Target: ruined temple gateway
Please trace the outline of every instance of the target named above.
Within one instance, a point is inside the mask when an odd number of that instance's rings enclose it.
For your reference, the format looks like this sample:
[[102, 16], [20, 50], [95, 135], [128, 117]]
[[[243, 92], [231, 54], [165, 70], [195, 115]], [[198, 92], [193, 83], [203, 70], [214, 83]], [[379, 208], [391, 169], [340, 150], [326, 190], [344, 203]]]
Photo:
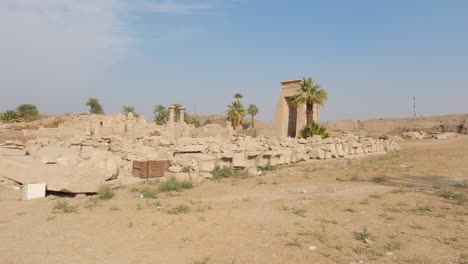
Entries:
[[[293, 103], [293, 97], [298, 94], [301, 85], [303, 81], [301, 78], [296, 80], [285, 81], [281, 82], [282, 88], [282, 93], [281, 91], [279, 102], [276, 109], [275, 118], [275, 129], [280, 137], [295, 137], [306, 125], [306, 106], [302, 105], [296, 108]], [[314, 108], [314, 112], [313, 121], [319, 121], [319, 106], [315, 104]]]

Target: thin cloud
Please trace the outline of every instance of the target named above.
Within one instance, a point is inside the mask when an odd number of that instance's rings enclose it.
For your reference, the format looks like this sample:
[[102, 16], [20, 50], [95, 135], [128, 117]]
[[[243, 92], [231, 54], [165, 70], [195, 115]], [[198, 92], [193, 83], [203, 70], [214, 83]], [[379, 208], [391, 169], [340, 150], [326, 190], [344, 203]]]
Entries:
[[240, 0], [174, 0], [167, 0], [163, 1], [157, 0], [153, 1], [147, 0], [138, 0], [130, 4], [134, 7], [138, 8], [143, 11], [150, 12], [172, 14], [189, 14], [209, 10], [221, 8], [226, 8], [233, 7], [231, 6]]

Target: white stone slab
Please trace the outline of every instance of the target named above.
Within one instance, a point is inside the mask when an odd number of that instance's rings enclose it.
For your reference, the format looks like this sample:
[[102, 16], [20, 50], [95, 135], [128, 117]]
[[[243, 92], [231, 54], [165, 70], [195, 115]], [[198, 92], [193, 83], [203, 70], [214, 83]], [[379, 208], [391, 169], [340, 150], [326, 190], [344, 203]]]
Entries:
[[22, 200], [28, 200], [40, 198], [44, 198], [46, 195], [46, 184], [44, 183], [33, 183], [29, 184], [23, 184]]

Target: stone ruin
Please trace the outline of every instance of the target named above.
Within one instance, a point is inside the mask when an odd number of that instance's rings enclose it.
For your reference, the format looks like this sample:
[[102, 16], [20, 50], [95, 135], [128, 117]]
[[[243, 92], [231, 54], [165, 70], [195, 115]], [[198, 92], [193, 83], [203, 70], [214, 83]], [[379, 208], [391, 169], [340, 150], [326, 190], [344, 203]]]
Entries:
[[[282, 138], [285, 137], [295, 137], [299, 134], [300, 130], [306, 126], [306, 106], [304, 105], [300, 106], [297, 108], [294, 106], [293, 101], [294, 96], [297, 95], [298, 91], [303, 80], [299, 79], [297, 80], [285, 81], [281, 82], [282, 87], [282, 91], [280, 97], [276, 110], [275, 117], [275, 135]], [[319, 106], [315, 104], [314, 109], [313, 121], [318, 122], [319, 120]]]
[[[118, 114], [114, 116], [86, 114], [66, 115], [65, 121], [56, 128], [41, 128], [37, 130], [22, 130], [23, 134], [32, 139], [25, 142], [7, 141], [0, 145], [0, 178], [7, 178], [23, 184], [45, 183], [48, 191], [75, 193], [95, 193], [101, 184], [128, 185], [142, 180], [132, 176], [133, 161], [148, 161], [169, 160], [170, 166], [161, 181], [170, 177], [200, 181], [212, 178], [212, 173], [216, 167], [226, 167], [245, 170], [255, 176], [260, 168], [269, 165], [274, 166], [291, 164], [316, 160], [337, 159], [376, 153], [395, 152], [400, 148], [393, 139], [376, 139], [345, 134], [337, 138], [329, 138], [323, 139], [319, 136], [303, 139], [294, 138], [305, 123], [305, 109], [300, 108], [296, 110], [292, 105], [291, 99], [301, 80], [282, 82], [283, 89], [276, 113], [276, 131], [279, 136], [264, 136], [260, 133], [253, 137], [232, 129], [228, 123], [224, 126], [217, 124], [212, 124], [197, 128], [186, 123], [184, 119], [185, 107], [179, 107], [179, 120], [175, 120], [174, 106], [169, 107], [169, 119], [166, 125], [157, 125], [153, 122], [147, 122], [143, 116], [126, 115]], [[319, 115], [317, 107], [314, 118], [318, 121]]]

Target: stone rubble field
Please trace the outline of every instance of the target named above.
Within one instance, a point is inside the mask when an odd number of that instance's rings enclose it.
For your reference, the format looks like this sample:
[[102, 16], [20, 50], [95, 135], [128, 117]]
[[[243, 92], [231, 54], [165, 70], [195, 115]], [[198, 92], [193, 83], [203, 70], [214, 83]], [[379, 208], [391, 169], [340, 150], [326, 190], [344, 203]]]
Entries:
[[197, 181], [213, 178], [211, 174], [216, 167], [226, 167], [248, 171], [252, 175], [257, 175], [259, 167], [291, 164], [313, 160], [321, 160], [399, 151], [399, 146], [395, 140], [378, 140], [346, 134], [340, 137], [323, 139], [318, 135], [307, 139], [297, 139], [287, 138], [283, 139], [237, 135], [228, 137], [206, 137], [198, 138], [182, 137], [175, 139], [169, 137], [144, 135], [74, 136], [67, 140], [45, 137], [29, 140], [25, 143], [9, 140], [0, 145], [0, 176], [25, 184], [36, 182], [46, 183], [49, 191], [77, 193], [95, 193], [99, 186], [106, 182], [120, 184], [134, 183], [137, 179], [132, 177], [133, 161], [162, 160], [169, 160], [171, 165], [165, 179], [172, 177]]

